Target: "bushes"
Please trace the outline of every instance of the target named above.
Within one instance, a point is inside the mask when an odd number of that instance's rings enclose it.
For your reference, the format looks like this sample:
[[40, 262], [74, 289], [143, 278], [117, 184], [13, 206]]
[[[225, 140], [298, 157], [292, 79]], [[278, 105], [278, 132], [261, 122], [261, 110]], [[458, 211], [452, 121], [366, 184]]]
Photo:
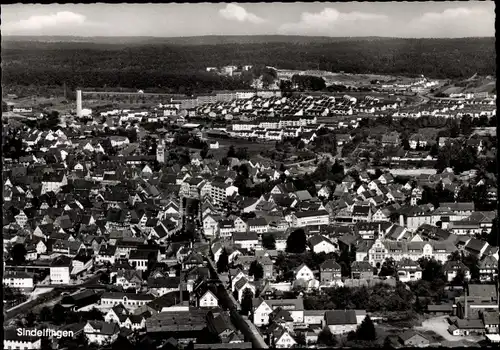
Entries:
[[405, 311], [411, 310], [414, 297], [413, 293], [400, 284], [395, 288], [383, 284], [379, 284], [372, 287], [358, 287], [352, 288], [344, 287], [324, 289], [324, 294], [316, 296], [309, 296], [304, 298], [304, 307], [307, 309], [321, 310], [326, 309], [363, 309], [372, 312], [382, 312]]

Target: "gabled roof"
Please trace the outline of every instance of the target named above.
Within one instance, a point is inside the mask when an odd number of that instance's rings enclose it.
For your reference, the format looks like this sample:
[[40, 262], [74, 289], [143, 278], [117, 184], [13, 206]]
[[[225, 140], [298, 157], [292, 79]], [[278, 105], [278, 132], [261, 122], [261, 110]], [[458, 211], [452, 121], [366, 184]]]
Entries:
[[325, 312], [325, 322], [327, 326], [334, 325], [353, 325], [357, 324], [356, 312], [353, 310], [329, 310]]
[[305, 263], [303, 263], [295, 269], [295, 273], [297, 273], [302, 269], [305, 267], [312, 271]]
[[87, 323], [91, 325], [93, 329], [98, 330], [99, 334], [108, 335], [113, 335], [119, 333], [120, 330], [118, 325], [115, 323], [110, 323], [103, 321], [98, 321], [92, 320]]
[[339, 271], [341, 270], [341, 266], [334, 260], [333, 259], [329, 259], [325, 261], [320, 265], [320, 269], [323, 273], [323, 271], [327, 271], [331, 270], [335, 271]]
[[479, 253], [484, 247], [484, 246], [488, 244], [487, 242], [474, 238], [473, 238], [469, 240], [465, 246], [465, 249], [468, 251], [475, 253]]
[[318, 234], [319, 235], [315, 235], [309, 238], [309, 244], [313, 247], [323, 242], [325, 242], [329, 244], [334, 245], [331, 241], [331, 240], [323, 236]]
[[465, 272], [465, 271], [469, 271], [469, 269], [463, 262], [459, 261], [448, 261], [444, 264], [443, 269], [443, 271], [457, 271], [461, 270]]
[[452, 211], [473, 211], [475, 210], [475, 206], [473, 202], [462, 202], [458, 203], [442, 202], [444, 203], [439, 203], [439, 207], [448, 209]]
[[258, 234], [255, 232], [233, 232], [232, 237], [232, 238], [234, 242], [241, 241], [258, 240]]
[[416, 336], [419, 336], [427, 340], [428, 340], [426, 337], [412, 330], [408, 330], [399, 335], [399, 336], [402, 341], [405, 342]]

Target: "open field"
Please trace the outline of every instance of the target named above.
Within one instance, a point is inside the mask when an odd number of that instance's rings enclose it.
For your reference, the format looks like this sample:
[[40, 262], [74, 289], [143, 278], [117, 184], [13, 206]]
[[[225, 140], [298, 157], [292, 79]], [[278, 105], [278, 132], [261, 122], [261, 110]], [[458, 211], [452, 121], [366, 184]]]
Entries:
[[378, 80], [381, 82], [386, 82], [406, 84], [411, 82], [416, 79], [402, 76], [381, 75], [375, 74], [355, 74], [337, 73], [333, 73], [324, 79], [329, 83], [332, 84], [332, 83], [350, 85], [365, 85], [369, 84], [373, 80]]
[[496, 134], [496, 127], [486, 127], [482, 128], [475, 128], [473, 134], [475, 135], [479, 135], [483, 136], [486, 135], [495, 136]]
[[226, 139], [222, 138], [207, 137], [208, 142], [213, 142], [218, 141], [220, 149], [216, 150], [209, 150], [215, 154], [221, 152], [226, 155], [231, 145], [236, 149], [239, 148], [247, 148], [249, 154], [254, 155], [259, 154], [261, 151], [276, 147], [275, 146], [275, 142], [268, 142], [262, 141], [258, 142], [254, 142], [242, 139], [230, 138]]
[[412, 176], [412, 177], [420, 175], [420, 174], [433, 175], [437, 173], [436, 169], [428, 168], [407, 169], [395, 169], [391, 168], [390, 171], [393, 175], [398, 176]]
[[33, 96], [35, 95], [14, 99], [5, 99], [6, 102], [12, 102], [16, 106], [23, 107], [27, 108], [32, 107], [34, 111], [41, 111], [46, 108], [52, 110], [56, 110], [61, 113], [69, 113], [71, 110], [76, 109], [76, 105], [74, 101], [69, 101], [63, 97], [53, 97]]
[[494, 93], [496, 92], [496, 80], [491, 77], [483, 77], [475, 76], [471, 79], [469, 79], [462, 81], [456, 81], [452, 84], [444, 85], [439, 91], [446, 94], [459, 93], [479, 93], [483, 92]]

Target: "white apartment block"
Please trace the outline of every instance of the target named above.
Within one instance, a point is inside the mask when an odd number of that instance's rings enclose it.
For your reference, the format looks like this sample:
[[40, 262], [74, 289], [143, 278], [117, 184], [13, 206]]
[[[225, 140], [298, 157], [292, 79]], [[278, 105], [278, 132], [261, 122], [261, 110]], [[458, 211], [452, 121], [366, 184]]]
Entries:
[[235, 193], [238, 193], [238, 187], [230, 185], [225, 183], [207, 182], [201, 189], [200, 193], [202, 198], [207, 195], [212, 199], [215, 206], [219, 206], [226, 201], [227, 197], [231, 196]]

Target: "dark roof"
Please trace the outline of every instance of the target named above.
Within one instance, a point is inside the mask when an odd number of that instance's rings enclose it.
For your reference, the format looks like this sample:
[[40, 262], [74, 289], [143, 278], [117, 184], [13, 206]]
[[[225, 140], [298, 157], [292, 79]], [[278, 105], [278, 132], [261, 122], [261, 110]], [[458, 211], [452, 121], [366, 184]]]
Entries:
[[152, 316], [152, 317], [146, 320], [146, 327], [148, 332], [163, 332], [196, 331], [200, 331], [205, 328], [207, 311], [199, 309], [201, 310], [192, 310], [180, 312], [161, 312]]
[[368, 272], [373, 271], [373, 267], [371, 266], [369, 262], [365, 261], [354, 261], [351, 265], [351, 271], [354, 272]]
[[453, 311], [453, 304], [449, 303], [451, 304], [445, 304], [435, 305], [429, 304], [427, 308], [429, 312], [449, 312]]
[[353, 208], [353, 215], [359, 215], [366, 216], [369, 214], [370, 210], [370, 206], [354, 205]]
[[119, 326], [115, 323], [107, 323], [109, 322], [91, 320], [87, 322], [95, 329], [98, 330], [100, 334], [109, 335], [117, 334], [120, 330]]
[[152, 251], [144, 250], [133, 250], [130, 252], [129, 259], [129, 260], [133, 259], [142, 260], [148, 260], [149, 255], [151, 252]]
[[68, 266], [68, 267], [72, 265], [72, 259], [67, 256], [63, 255], [57, 257], [53, 260], [52, 261], [50, 266], [53, 267], [61, 267]]
[[217, 316], [213, 318], [208, 317], [208, 329], [218, 335], [228, 329], [233, 331], [236, 329], [235, 328], [232, 324], [230, 319], [228, 315], [224, 313], [222, 313]]
[[327, 216], [330, 214], [325, 210], [320, 210], [316, 211], [311, 211], [295, 212], [294, 215], [298, 218], [302, 218], [316, 216]]
[[412, 330], [408, 330], [399, 335], [399, 336], [402, 341], [405, 342], [416, 336], [419, 336], [428, 340], [426, 337]]
[[180, 284], [180, 277], [165, 277], [161, 278], [148, 278], [148, 288], [178, 288]]
[[474, 296], [486, 298], [496, 298], [497, 296], [497, 292], [496, 285], [494, 284], [490, 285], [482, 284], [469, 284], [468, 288], [469, 292], [468, 295], [472, 297]]
[[466, 244], [465, 248], [466, 250], [474, 252], [479, 253], [486, 243], [487, 242], [474, 238], [473, 238]]
[[339, 271], [341, 270], [341, 266], [334, 260], [332, 259], [331, 259], [324, 261], [320, 266], [320, 270], [323, 271], [327, 271], [332, 270]]
[[234, 242], [239, 241], [258, 240], [258, 234], [255, 232], [233, 232], [232, 237]]
[[340, 325], [353, 324], [357, 324], [356, 313], [354, 310], [330, 310], [325, 312], [325, 317], [326, 325]]

